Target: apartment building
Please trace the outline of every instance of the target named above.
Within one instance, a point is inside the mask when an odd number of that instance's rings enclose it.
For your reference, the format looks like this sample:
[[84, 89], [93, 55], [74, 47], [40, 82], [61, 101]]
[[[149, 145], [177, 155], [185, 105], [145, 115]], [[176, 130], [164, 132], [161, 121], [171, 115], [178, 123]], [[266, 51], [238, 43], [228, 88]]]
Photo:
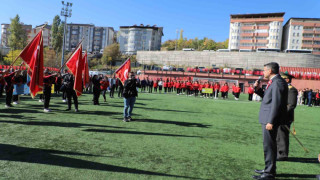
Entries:
[[[10, 30], [9, 32], [10, 24], [1, 24], [1, 46], [4, 47], [9, 47], [9, 44], [8, 39], [10, 35]], [[28, 25], [22, 24], [24, 30], [26, 31], [27, 35], [31, 32], [32, 28], [32, 25]]]
[[[46, 25], [43, 29], [43, 46], [48, 47], [52, 47], [51, 44], [51, 35], [52, 37], [51, 31], [51, 27], [50, 25]], [[28, 43], [38, 34], [42, 26], [44, 26], [44, 24], [37, 26], [31, 30], [27, 37], [28, 37]]]
[[260, 49], [266, 49], [264, 48], [271, 49], [280, 50], [281, 48], [283, 24], [283, 17], [285, 13], [281, 12], [282, 13], [274, 13], [252, 14], [234, 14], [230, 15], [230, 21], [229, 44], [229, 49], [237, 51], [240, 50], [246, 50], [250, 51]]
[[136, 25], [130, 26], [120, 26], [120, 29], [118, 35], [118, 41], [120, 45], [120, 49], [121, 53], [126, 54], [136, 54], [137, 51], [149, 51], [160, 50], [161, 46], [162, 35], [163, 36], [164, 36], [163, 31], [163, 27], [158, 27], [155, 25], [153, 26], [140, 24], [140, 26]]
[[320, 18], [290, 18], [285, 24], [283, 29], [283, 33], [282, 50], [286, 51], [290, 51], [295, 50], [293, 51], [302, 50], [309, 50], [313, 52], [315, 54], [320, 54]]

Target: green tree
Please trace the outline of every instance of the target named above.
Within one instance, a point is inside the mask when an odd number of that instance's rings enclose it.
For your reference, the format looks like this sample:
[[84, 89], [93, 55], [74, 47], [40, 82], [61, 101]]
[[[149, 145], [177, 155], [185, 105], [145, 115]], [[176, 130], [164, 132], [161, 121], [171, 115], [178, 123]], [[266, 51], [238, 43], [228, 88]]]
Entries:
[[105, 47], [102, 58], [101, 60], [103, 65], [106, 65], [110, 63], [114, 64], [116, 60], [118, 60], [121, 56], [120, 48], [118, 43], [115, 43], [110, 45], [106, 47]]
[[61, 52], [63, 40], [63, 26], [60, 25], [64, 23], [61, 23], [61, 21], [60, 16], [56, 15], [53, 20], [52, 29], [51, 27], [52, 37], [52, 46], [55, 52], [56, 56], [56, 58], [58, 58], [58, 54]]
[[[21, 52], [21, 50], [10, 50], [6, 57], [4, 57], [4, 61], [6, 65], [7, 64], [11, 65], [12, 63], [15, 59]], [[18, 58], [14, 65], [20, 65], [22, 61], [22, 59], [20, 58]]]
[[181, 50], [183, 47], [184, 40], [183, 37], [183, 29], [181, 29], [180, 32], [180, 37], [178, 41], [178, 44], [177, 47], [178, 45], [177, 49]]
[[19, 15], [16, 15], [15, 18], [11, 19], [11, 23], [9, 29], [10, 34], [8, 39], [8, 43], [10, 47], [14, 50], [19, 49], [23, 49], [27, 44], [27, 34], [25, 30], [24, 30], [21, 21], [20, 23], [20, 19]]

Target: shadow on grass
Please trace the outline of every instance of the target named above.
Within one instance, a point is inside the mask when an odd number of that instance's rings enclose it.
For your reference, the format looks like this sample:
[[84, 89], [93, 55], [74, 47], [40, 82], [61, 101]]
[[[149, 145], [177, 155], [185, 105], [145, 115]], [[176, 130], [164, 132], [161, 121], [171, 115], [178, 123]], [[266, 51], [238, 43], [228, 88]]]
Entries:
[[78, 159], [62, 156], [56, 154], [67, 155], [96, 156], [94, 155], [86, 154], [63, 151], [49, 150], [33, 148], [15, 146], [15, 145], [4, 144], [0, 144], [0, 160], [12, 161], [17, 162], [23, 162], [41, 164], [51, 165], [65, 167], [94, 170], [107, 171], [113, 172], [128, 173], [140, 175], [146, 175], [161, 176], [181, 178], [195, 179], [197, 178], [182, 176], [172, 175], [168, 174], [142, 170], [124, 167], [105, 164]]
[[75, 123], [57, 122], [53, 122], [47, 121], [49, 122], [32, 121], [8, 121], [0, 120], [0, 123], [4, 123], [19, 124], [26, 125], [43, 126], [49, 126], [66, 127], [79, 128], [84, 126], [85, 127], [89, 126], [90, 127], [94, 127], [117, 128], [117, 129], [124, 128], [124, 127], [113, 126], [103, 125], [84, 124], [82, 123]]
[[289, 157], [287, 161], [292, 162], [308, 163], [317, 163], [317, 164], [319, 163], [317, 159], [318, 158], [303, 158], [293, 157]]
[[[0, 113], [11, 113], [16, 114], [31, 113], [43, 113], [43, 109], [36, 110], [28, 109], [23, 109], [12, 107], [13, 108], [5, 109], [0, 109]], [[42, 112], [39, 111], [42, 110]]]
[[114, 130], [98, 129], [87, 129], [83, 131], [92, 132], [97, 132], [106, 133], [110, 133], [115, 134], [113, 133], [120, 134], [126, 134], [143, 135], [147, 135], [158, 136], [162, 136], [179, 137], [190, 137], [203, 138], [200, 136], [192, 136], [182, 135], [172, 134], [156, 133], [146, 132], [134, 131], [118, 130]]
[[[170, 109], [166, 109], [150, 108], [146, 107], [134, 106], [134, 109], [138, 108], [139, 109], [149, 110], [154, 111], [159, 111], [170, 112], [174, 112], [189, 113], [198, 113], [196, 112], [188, 111], [174, 110]], [[112, 105], [112, 104], [109, 106], [116, 107], [122, 107], [122, 108], [125, 106], [116, 105]], [[136, 106], [136, 103], [135, 104]]]
[[[75, 114], [93, 115], [99, 115], [106, 116], [119, 115], [124, 113], [116, 112], [100, 111], [94, 110], [90, 111], [86, 110], [81, 110], [81, 105], [78, 113]], [[63, 111], [62, 112], [68, 113], [71, 111]]]
[[211, 127], [211, 125], [207, 125], [199, 123], [182, 122], [178, 121], [173, 121], [163, 120], [147, 119], [135, 119], [135, 121], [140, 122], [145, 122], [156, 123], [167, 124], [171, 124], [180, 126], [189, 127], [194, 127], [207, 128]]
[[307, 174], [278, 174], [276, 175], [277, 179], [290, 179], [294, 178], [305, 179], [312, 179], [316, 178], [317, 175]]

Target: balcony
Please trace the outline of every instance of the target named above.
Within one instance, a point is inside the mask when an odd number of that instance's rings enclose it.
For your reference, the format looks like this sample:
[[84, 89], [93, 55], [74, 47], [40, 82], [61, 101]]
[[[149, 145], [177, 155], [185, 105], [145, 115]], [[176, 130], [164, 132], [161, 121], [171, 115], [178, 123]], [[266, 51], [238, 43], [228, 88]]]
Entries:
[[257, 29], [261, 30], [259, 29], [265, 29], [269, 30], [270, 27], [268, 26], [257, 26]]
[[241, 35], [239, 36], [244, 37], [253, 37], [253, 33], [241, 33]]
[[313, 48], [320, 48], [320, 44], [315, 44], [314, 43]]
[[306, 40], [313, 41], [314, 38], [312, 37], [303, 37], [302, 40]]
[[270, 42], [268, 40], [264, 40], [260, 39], [261, 40], [256, 40], [256, 43], [264, 43], [268, 44]]
[[241, 30], [253, 30], [254, 28], [254, 26], [243, 26], [242, 25]]
[[313, 48], [313, 44], [302, 44], [302, 48]]
[[309, 34], [314, 32], [314, 30], [312, 29], [304, 29], [303, 32], [303, 34]]
[[240, 46], [239, 49], [254, 49], [254, 46]]
[[255, 41], [252, 39], [244, 39], [240, 40], [240, 43], [253, 43]]
[[269, 35], [269, 33], [255, 33], [255, 36], [264, 37], [268, 37]]
[[313, 40], [316, 41], [320, 41], [320, 37], [314, 37]]

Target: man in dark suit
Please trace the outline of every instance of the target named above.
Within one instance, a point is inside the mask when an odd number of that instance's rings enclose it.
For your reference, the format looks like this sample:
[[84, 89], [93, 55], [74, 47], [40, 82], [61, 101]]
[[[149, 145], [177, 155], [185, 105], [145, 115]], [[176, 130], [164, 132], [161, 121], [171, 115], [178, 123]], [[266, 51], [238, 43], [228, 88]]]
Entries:
[[285, 161], [288, 159], [289, 149], [289, 131], [291, 124], [294, 120], [294, 110], [297, 104], [297, 100], [298, 92], [296, 88], [291, 85], [292, 78], [295, 78], [287, 72], [283, 73], [281, 73], [281, 77], [287, 82], [288, 86], [288, 95], [287, 112], [288, 114], [287, 123], [283, 125], [280, 125], [278, 129], [277, 140], [277, 160], [280, 161]]
[[261, 81], [257, 80], [254, 85], [255, 89], [255, 93], [263, 98], [260, 109], [259, 116], [259, 121], [262, 126], [263, 142], [264, 155], [265, 165], [265, 169], [261, 170], [255, 170], [255, 172], [262, 175], [253, 176], [254, 179], [274, 179], [276, 174], [277, 143], [276, 142], [277, 133], [279, 125], [286, 123], [287, 115], [288, 86], [286, 82], [279, 74], [279, 70], [280, 68], [278, 64], [274, 62], [272, 62], [264, 65], [264, 78], [270, 79], [265, 91], [262, 90], [259, 85]]

